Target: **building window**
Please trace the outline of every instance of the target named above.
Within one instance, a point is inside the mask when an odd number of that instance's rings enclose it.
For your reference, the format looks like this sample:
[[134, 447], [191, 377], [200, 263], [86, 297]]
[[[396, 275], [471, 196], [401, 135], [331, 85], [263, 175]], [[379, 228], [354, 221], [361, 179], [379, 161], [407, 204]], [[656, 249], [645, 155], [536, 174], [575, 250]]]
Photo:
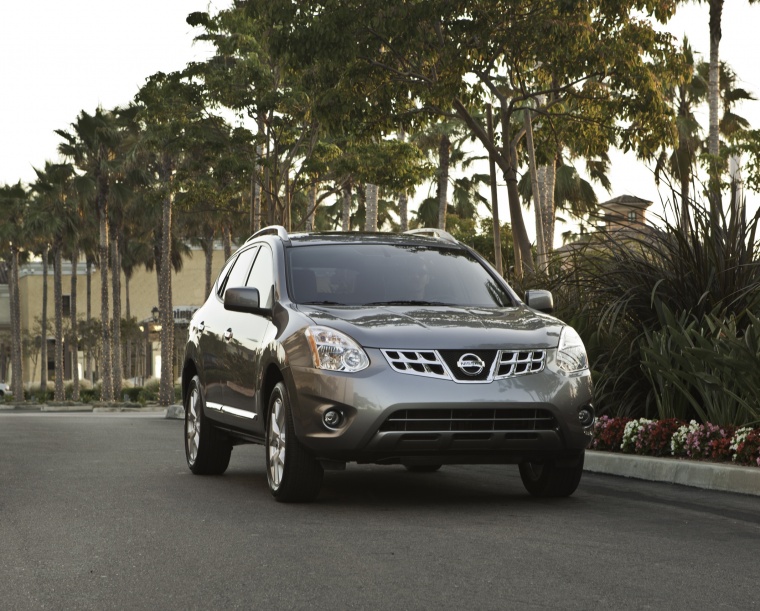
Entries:
[[637, 218], [637, 214], [636, 211], [629, 211], [628, 214], [628, 221], [632, 222], [636, 222]]
[[62, 316], [67, 317], [71, 315], [71, 295], [62, 295]]

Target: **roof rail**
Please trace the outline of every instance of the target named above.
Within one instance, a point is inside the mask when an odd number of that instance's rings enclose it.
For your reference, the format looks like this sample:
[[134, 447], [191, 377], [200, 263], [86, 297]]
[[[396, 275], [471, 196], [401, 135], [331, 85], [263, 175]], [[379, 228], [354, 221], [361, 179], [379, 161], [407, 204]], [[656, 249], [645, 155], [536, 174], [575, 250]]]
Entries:
[[433, 228], [421, 228], [406, 231], [405, 234], [424, 235], [456, 244], [459, 242], [449, 233], [444, 230]]
[[287, 243], [290, 244], [290, 239], [289, 235], [287, 231], [283, 226], [277, 225], [273, 225], [261, 229], [250, 236], [246, 242], [247, 243], [256, 238], [262, 235], [275, 234], [282, 240]]

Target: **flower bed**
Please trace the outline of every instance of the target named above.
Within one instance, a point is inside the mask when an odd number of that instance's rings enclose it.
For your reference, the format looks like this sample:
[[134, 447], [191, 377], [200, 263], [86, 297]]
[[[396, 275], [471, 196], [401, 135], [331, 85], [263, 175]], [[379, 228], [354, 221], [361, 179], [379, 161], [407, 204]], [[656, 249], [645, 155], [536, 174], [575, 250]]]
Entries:
[[591, 449], [651, 456], [668, 456], [728, 462], [760, 467], [760, 428], [744, 427], [722, 427], [708, 423], [700, 424], [693, 420], [689, 423], [674, 419], [658, 420], [619, 418], [602, 416], [595, 422]]

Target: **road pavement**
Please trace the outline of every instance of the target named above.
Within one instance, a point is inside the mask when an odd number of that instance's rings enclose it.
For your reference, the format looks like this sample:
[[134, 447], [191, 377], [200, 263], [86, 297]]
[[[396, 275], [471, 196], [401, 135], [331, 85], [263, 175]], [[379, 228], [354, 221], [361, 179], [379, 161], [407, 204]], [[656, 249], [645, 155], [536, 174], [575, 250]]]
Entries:
[[412, 474], [399, 467], [351, 466], [344, 472], [328, 472], [318, 501], [307, 505], [276, 504], [267, 490], [262, 447], [236, 446], [228, 473], [220, 477], [193, 477], [184, 464], [181, 422], [155, 414], [61, 414], [0, 412], [0, 606], [4, 609], [605, 609], [760, 609], [757, 554], [760, 544], [760, 502], [757, 497], [586, 473], [576, 494], [567, 500], [535, 500], [525, 493], [515, 466], [451, 466], [433, 474]]

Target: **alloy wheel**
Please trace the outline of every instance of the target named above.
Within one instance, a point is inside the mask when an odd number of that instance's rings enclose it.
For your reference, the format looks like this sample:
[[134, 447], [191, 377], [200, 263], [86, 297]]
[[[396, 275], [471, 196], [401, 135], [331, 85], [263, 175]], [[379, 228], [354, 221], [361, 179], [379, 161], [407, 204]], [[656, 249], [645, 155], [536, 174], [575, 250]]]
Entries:
[[286, 445], [286, 432], [285, 411], [283, 402], [281, 398], [277, 397], [273, 403], [270, 413], [270, 424], [267, 436], [268, 458], [268, 463], [270, 475], [270, 480], [274, 488], [279, 488], [281, 483], [285, 465]]
[[200, 438], [201, 423], [199, 409], [199, 392], [197, 388], [193, 386], [188, 402], [186, 413], [186, 444], [188, 460], [191, 464], [194, 463], [197, 457]]

